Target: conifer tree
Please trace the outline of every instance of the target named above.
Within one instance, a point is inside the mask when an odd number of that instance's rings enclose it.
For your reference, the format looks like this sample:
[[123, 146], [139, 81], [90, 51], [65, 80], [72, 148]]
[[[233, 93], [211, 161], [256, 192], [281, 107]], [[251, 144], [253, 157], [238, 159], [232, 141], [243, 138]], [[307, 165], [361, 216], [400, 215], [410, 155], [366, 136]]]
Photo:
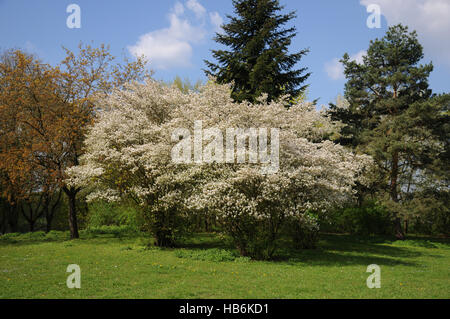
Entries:
[[[372, 155], [378, 164], [380, 174], [378, 184], [381, 194], [386, 194], [385, 205], [392, 211], [396, 236], [401, 239], [405, 237], [401, 222], [402, 207], [408, 197], [406, 193], [413, 189], [418, 189], [418, 181], [423, 179], [423, 174], [435, 159], [443, 156], [443, 140], [448, 139], [448, 130], [437, 129], [447, 115], [443, 111], [445, 98], [433, 96], [428, 84], [428, 78], [433, 69], [433, 64], [419, 64], [423, 57], [423, 48], [417, 38], [416, 32], [409, 32], [407, 26], [398, 25], [390, 27], [383, 39], [372, 40], [361, 64], [351, 60], [346, 53], [341, 61], [344, 65], [347, 82], [345, 88], [345, 97], [348, 103], [344, 108], [331, 104], [330, 112], [332, 119], [343, 121], [342, 137], [341, 142]], [[411, 182], [417, 186], [411, 187]]]
[[213, 50], [213, 57], [217, 60], [217, 64], [205, 60], [208, 69], [205, 74], [214, 76], [219, 83], [234, 83], [232, 90], [232, 97], [237, 101], [247, 100], [252, 102], [263, 93], [267, 93], [269, 101], [285, 94], [289, 94], [294, 98], [300, 96], [308, 86], [303, 84], [311, 73], [306, 73], [307, 68], [293, 69], [296, 65], [309, 50], [305, 49], [289, 55], [288, 49], [293, 38], [296, 34], [296, 27], [282, 27], [297, 16], [294, 11], [286, 14], [279, 13], [284, 7], [280, 5], [278, 0], [233, 0], [236, 17], [227, 16], [230, 20], [228, 24], [223, 25], [223, 33], [217, 33], [214, 40], [223, 45], [228, 46], [230, 50]]

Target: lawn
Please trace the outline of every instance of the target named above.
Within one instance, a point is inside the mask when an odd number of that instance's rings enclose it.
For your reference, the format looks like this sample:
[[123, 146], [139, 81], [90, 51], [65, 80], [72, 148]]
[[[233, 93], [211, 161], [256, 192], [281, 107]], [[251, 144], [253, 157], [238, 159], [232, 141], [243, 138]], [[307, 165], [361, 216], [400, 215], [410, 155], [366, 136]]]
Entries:
[[[446, 239], [437, 239], [414, 237], [402, 242], [383, 238], [361, 238], [345, 235], [322, 235], [318, 249], [297, 252], [286, 247], [275, 261], [255, 261], [240, 257], [215, 234], [199, 234], [186, 241], [181, 248], [171, 249], [146, 248], [144, 238], [137, 236], [120, 236], [112, 234], [90, 235], [83, 234], [81, 239], [69, 241], [57, 236], [20, 235], [15, 237], [0, 238], [0, 298], [450, 298], [450, 241]], [[81, 269], [81, 289], [69, 289], [66, 285], [67, 276], [66, 269], [69, 264], [78, 264]], [[378, 264], [381, 268], [381, 289], [369, 289], [366, 285], [368, 264]]]

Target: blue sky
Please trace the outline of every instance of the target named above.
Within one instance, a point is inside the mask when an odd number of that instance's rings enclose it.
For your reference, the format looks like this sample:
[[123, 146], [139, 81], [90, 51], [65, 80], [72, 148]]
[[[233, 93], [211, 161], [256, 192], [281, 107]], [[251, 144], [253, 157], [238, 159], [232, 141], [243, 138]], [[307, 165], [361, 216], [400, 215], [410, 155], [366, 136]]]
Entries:
[[[212, 39], [216, 31], [220, 31], [220, 23], [227, 20], [226, 15], [234, 13], [231, 0], [180, 0], [176, 1], [136, 0], [123, 1], [91, 0], [38, 0], [34, 1], [20, 0], [0, 0], [0, 49], [13, 47], [25, 49], [36, 54], [47, 63], [56, 64], [64, 57], [61, 45], [74, 50], [80, 41], [97, 45], [101, 43], [109, 44], [114, 56], [146, 53], [150, 60], [149, 67], [155, 71], [154, 78], [171, 81], [177, 74], [192, 81], [205, 80], [203, 59], [212, 59], [210, 50], [219, 47]], [[327, 0], [306, 1], [290, 0], [280, 0], [281, 4], [285, 5], [285, 11], [297, 10], [298, 18], [291, 23], [296, 26], [298, 33], [290, 48], [292, 52], [309, 47], [310, 53], [300, 61], [299, 67], [307, 66], [312, 74], [308, 80], [310, 99], [320, 98], [319, 103], [324, 104], [334, 100], [338, 94], [342, 94], [345, 80], [342, 76], [342, 68], [338, 61], [346, 51], [356, 59], [361, 57], [372, 39], [383, 36], [388, 26], [401, 22], [417, 30], [425, 51], [425, 62], [433, 61], [435, 69], [430, 79], [430, 86], [436, 93], [450, 92], [450, 0], [347, 0], [343, 1]], [[370, 14], [365, 10], [368, 4], [378, 4], [382, 13], [381, 28], [370, 28], [365, 24]], [[67, 6], [73, 3], [81, 8], [81, 28], [67, 28], [66, 21], [69, 15], [66, 11]]]

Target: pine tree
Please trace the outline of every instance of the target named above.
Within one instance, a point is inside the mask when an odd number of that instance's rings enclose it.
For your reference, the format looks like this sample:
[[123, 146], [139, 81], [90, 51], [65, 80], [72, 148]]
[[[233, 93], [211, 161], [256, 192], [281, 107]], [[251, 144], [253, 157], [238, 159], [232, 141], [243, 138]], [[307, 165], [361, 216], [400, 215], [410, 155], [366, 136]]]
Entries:
[[418, 180], [426, 167], [432, 163], [434, 158], [441, 153], [440, 147], [443, 135], [436, 131], [436, 124], [442, 121], [442, 105], [436, 102], [440, 100], [433, 96], [428, 86], [428, 78], [433, 69], [433, 64], [419, 64], [423, 57], [423, 49], [418, 40], [416, 32], [409, 32], [407, 26], [398, 25], [390, 27], [384, 38], [371, 41], [368, 51], [361, 64], [351, 60], [346, 53], [341, 61], [344, 65], [346, 78], [345, 95], [349, 105], [343, 108], [332, 104], [329, 112], [333, 119], [342, 121], [344, 125], [341, 142], [361, 150], [372, 155], [378, 165], [380, 174], [379, 186], [382, 193], [388, 195], [384, 205], [390, 208], [395, 220], [395, 230], [397, 238], [405, 238], [401, 223], [401, 207], [406, 201], [406, 188], [409, 192], [412, 179]]
[[309, 50], [305, 49], [293, 54], [287, 53], [292, 39], [296, 34], [296, 27], [283, 28], [283, 26], [296, 17], [295, 12], [284, 14], [279, 13], [284, 7], [280, 5], [278, 0], [233, 0], [236, 17], [227, 16], [230, 22], [222, 26], [224, 33], [216, 33], [215, 41], [230, 48], [230, 50], [212, 50], [213, 56], [219, 63], [215, 64], [204, 60], [209, 70], [205, 70], [205, 74], [214, 76], [219, 83], [234, 83], [232, 89], [232, 97], [237, 101], [247, 100], [252, 102], [263, 93], [267, 93], [269, 101], [289, 93], [294, 99], [303, 93], [308, 85], [302, 85], [310, 75], [305, 68], [294, 70], [295, 66]]

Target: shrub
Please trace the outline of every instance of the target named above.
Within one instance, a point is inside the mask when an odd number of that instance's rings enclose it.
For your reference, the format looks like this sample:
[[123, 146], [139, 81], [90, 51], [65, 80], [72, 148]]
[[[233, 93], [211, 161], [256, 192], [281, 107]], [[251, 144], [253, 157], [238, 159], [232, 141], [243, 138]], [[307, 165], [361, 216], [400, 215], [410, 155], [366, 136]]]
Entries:
[[232, 242], [239, 252], [242, 257], [250, 257], [256, 259], [268, 259], [272, 258], [276, 251], [279, 239], [277, 228], [279, 227], [271, 223], [269, 218], [265, 219], [259, 219], [249, 214], [241, 214], [235, 217], [229, 216], [224, 216], [220, 218], [220, 221], [223, 226], [225, 231], [231, 238]]
[[17, 238], [19, 238], [21, 234], [19, 233], [7, 233], [0, 236], [0, 242], [9, 243], [16, 243], [18, 242]]
[[15, 233], [7, 233], [0, 236], [0, 238], [4, 239], [17, 237], [23, 234], [17, 232]]
[[21, 241], [40, 241], [45, 240], [46, 236], [46, 233], [42, 231], [35, 231], [37, 232], [19, 233], [8, 233], [1, 236], [0, 235], [0, 240], [5, 241], [3, 242], [15, 243]]
[[98, 228], [102, 226], [125, 226], [136, 229], [136, 231], [141, 228], [143, 223], [139, 211], [132, 206], [134, 205], [127, 205], [127, 203], [122, 204], [114, 203], [103, 201], [96, 201], [89, 204], [88, 227]]
[[[335, 194], [335, 186], [327, 185], [325, 181], [315, 183], [303, 180], [304, 172], [299, 168], [271, 175], [264, 175], [257, 169], [246, 168], [230, 172], [230, 176], [223, 181], [217, 182], [212, 182], [203, 189], [203, 193], [191, 199], [194, 206], [201, 202], [216, 212], [218, 219], [226, 234], [230, 236], [235, 246], [243, 256], [249, 256], [256, 259], [271, 259], [276, 253], [280, 243], [282, 229], [289, 228], [292, 238], [298, 243], [298, 247], [307, 248], [314, 247], [318, 237], [318, 226], [315, 220], [309, 216], [311, 209], [324, 210], [329, 206], [339, 202], [339, 197], [345, 197], [345, 187], [341, 186], [342, 193]], [[325, 197], [317, 197], [317, 192], [322, 192]], [[288, 223], [292, 223], [292, 227], [286, 227]]]
[[162, 247], [175, 247], [176, 241], [181, 239], [185, 233], [187, 225], [186, 220], [176, 209], [160, 210], [157, 212], [151, 212], [155, 208], [149, 208], [144, 214], [144, 229], [155, 236], [154, 245]]
[[38, 231], [34, 232], [30, 232], [23, 234], [20, 236], [22, 239], [29, 240], [42, 240], [45, 238], [46, 234], [44, 231]]
[[393, 229], [392, 216], [384, 207], [373, 202], [368, 202], [359, 207], [348, 207], [337, 210], [326, 219], [328, 220], [322, 220], [323, 229], [330, 232], [347, 233], [362, 235], [389, 235], [393, 234]]
[[289, 218], [286, 222], [286, 232], [292, 240], [294, 247], [298, 249], [311, 249], [316, 248], [319, 237], [319, 226], [318, 219], [313, 213], [308, 212], [303, 215], [297, 217], [293, 217]]
[[48, 241], [53, 241], [66, 240], [70, 239], [70, 233], [67, 231], [62, 231], [50, 230], [45, 236], [45, 240]]
[[[368, 156], [355, 154], [327, 139], [335, 135], [339, 127], [322, 113], [317, 111], [312, 103], [301, 103], [287, 108], [288, 96], [276, 101], [268, 101], [267, 95], [260, 96], [257, 106], [248, 102], [236, 103], [230, 98], [230, 85], [218, 85], [212, 79], [195, 93], [184, 94], [175, 87], [169, 87], [150, 79], [145, 84], [134, 82], [97, 102], [105, 107], [85, 139], [86, 149], [80, 164], [68, 170], [68, 185], [95, 189], [87, 198], [115, 202], [132, 198], [142, 207], [146, 229], [151, 232], [160, 246], [172, 246], [183, 233], [189, 211], [206, 211], [216, 214], [242, 254], [264, 259], [272, 257], [276, 250], [281, 227], [286, 216], [299, 216], [309, 209], [321, 210], [337, 204], [352, 196], [352, 187], [370, 160]], [[233, 141], [233, 161], [235, 153], [239, 163], [225, 163], [225, 153], [232, 151], [222, 135], [231, 128], [258, 132], [259, 150], [255, 152], [249, 137], [242, 143]], [[210, 142], [201, 152], [202, 163], [193, 162], [191, 145], [193, 140], [189, 128], [203, 126], [205, 136], [199, 144], [206, 143], [206, 135], [210, 135]], [[245, 148], [243, 161], [238, 144], [252, 145]], [[259, 156], [259, 165], [249, 158], [254, 159]]]
[[107, 226], [93, 227], [89, 227], [85, 230], [82, 231], [82, 234], [84, 234], [88, 237], [95, 237], [103, 235], [111, 235], [115, 237], [122, 237], [133, 236], [137, 234], [138, 233], [136, 229], [135, 228], [131, 226], [124, 225], [122, 226]]
[[450, 236], [450, 195], [448, 190], [443, 190], [439, 191], [425, 193], [412, 201], [408, 208], [408, 214], [405, 214], [409, 221], [409, 231], [415, 233], [419, 233], [431, 235], [441, 235]]
[[441, 235], [450, 236], [450, 214], [447, 207], [447, 210], [440, 210], [428, 211], [417, 216], [413, 217], [409, 220], [409, 232], [420, 234], [435, 235]]

